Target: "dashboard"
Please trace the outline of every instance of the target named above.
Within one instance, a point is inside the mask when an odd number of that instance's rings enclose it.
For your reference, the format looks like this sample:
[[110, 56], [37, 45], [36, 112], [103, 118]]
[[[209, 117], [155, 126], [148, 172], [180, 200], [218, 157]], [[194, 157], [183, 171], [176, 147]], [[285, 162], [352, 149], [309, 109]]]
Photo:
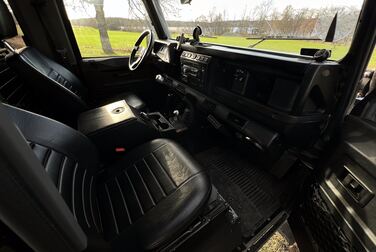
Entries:
[[[176, 50], [177, 43], [167, 44], [159, 46], [156, 54], [160, 61], [167, 62], [163, 59], [169, 58], [169, 72], [165, 70], [161, 82], [185, 96], [190, 96], [196, 101], [196, 105], [208, 114], [231, 126], [246, 139], [251, 138], [262, 146], [268, 146], [277, 139], [292, 147], [308, 147], [321, 134], [331, 112], [330, 110], [336, 102], [334, 98], [339, 87], [341, 70], [338, 63], [330, 61], [322, 62], [317, 62], [308, 57], [223, 47], [224, 46], [208, 46], [183, 44], [180, 51]], [[164, 52], [171, 56], [163, 56]]]
[[159, 40], [155, 41], [152, 52], [152, 56], [153, 55], [159, 59], [161, 61], [165, 63], [172, 64], [174, 63], [175, 50], [177, 43], [175, 42]]

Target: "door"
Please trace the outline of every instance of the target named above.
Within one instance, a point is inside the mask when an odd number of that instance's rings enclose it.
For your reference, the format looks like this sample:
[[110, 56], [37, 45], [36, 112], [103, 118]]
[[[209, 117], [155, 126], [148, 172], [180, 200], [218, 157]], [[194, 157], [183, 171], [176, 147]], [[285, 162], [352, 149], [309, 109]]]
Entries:
[[128, 67], [128, 61], [131, 50], [141, 32], [152, 27], [143, 3], [141, 0], [128, 1], [78, 0], [64, 0], [60, 2], [60, 7], [71, 42], [76, 52], [76, 58], [78, 58], [81, 74], [90, 90], [92, 99], [98, 102], [110, 97], [115, 97], [121, 93], [130, 91], [134, 92], [143, 97], [148, 95], [153, 89], [151, 86], [154, 82], [155, 73], [151, 64], [145, 64], [134, 72], [130, 71]]
[[[339, 139], [332, 147], [333, 153], [327, 153], [329, 157], [322, 170], [322, 174], [316, 178], [316, 184], [310, 188], [310, 197], [303, 205], [303, 218], [317, 246], [323, 251], [376, 251], [376, 145], [376, 93], [375, 89], [366, 98], [359, 95], [364, 89], [364, 77], [360, 82], [357, 103], [351, 113], [345, 120]], [[366, 72], [369, 73], [373, 66]], [[375, 63], [371, 61], [370, 66]]]

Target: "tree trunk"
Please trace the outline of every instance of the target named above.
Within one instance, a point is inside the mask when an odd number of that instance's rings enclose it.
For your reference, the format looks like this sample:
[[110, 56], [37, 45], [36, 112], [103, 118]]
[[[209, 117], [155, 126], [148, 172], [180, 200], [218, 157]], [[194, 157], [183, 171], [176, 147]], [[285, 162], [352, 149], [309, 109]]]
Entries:
[[104, 53], [109, 54], [113, 54], [113, 49], [112, 49], [107, 30], [107, 26], [105, 17], [104, 12], [104, 8], [103, 0], [99, 0], [95, 5], [96, 17], [97, 24], [100, 36], [101, 43]]

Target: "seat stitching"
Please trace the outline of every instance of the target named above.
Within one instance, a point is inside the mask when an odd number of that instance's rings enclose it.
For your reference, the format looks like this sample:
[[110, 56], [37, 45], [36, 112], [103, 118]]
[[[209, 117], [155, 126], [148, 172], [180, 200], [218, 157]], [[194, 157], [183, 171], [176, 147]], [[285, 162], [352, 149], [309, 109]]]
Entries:
[[124, 205], [127, 213], [127, 215], [130, 225], [132, 224], [132, 220], [129, 212], [128, 207], [123, 194], [122, 190], [118, 181], [117, 177], [115, 177], [115, 181], [118, 188], [120, 192], [123, 202]]
[[92, 193], [93, 184], [94, 180], [94, 176], [91, 176], [90, 180], [89, 189], [89, 199], [90, 209], [93, 220], [94, 225], [98, 233], [99, 231], [100, 233], [99, 227], [97, 221], [95, 217], [93, 206]]
[[135, 167], [137, 173], [141, 179], [142, 182], [147, 192], [148, 195], [151, 200], [154, 207], [156, 204], [154, 199], [149, 189], [147, 184], [145, 182], [140, 172], [139, 171], [137, 166], [135, 165], [137, 164], [132, 165]]
[[67, 156], [63, 156], [63, 161], [62, 161], [60, 166], [60, 170], [59, 173], [60, 171], [58, 182], [58, 190], [60, 194], [62, 191], [62, 184], [64, 183], [62, 183], [64, 171], [66, 166], [67, 158], [68, 160]]
[[136, 191], [131, 180], [130, 179], [126, 170], [122, 171], [124, 172], [128, 181], [129, 182], [135, 197], [141, 211], [141, 212], [143, 216], [145, 212], [144, 211], [141, 204]]
[[103, 231], [103, 224], [102, 219], [101, 212], [99, 208], [98, 198], [96, 197], [95, 203], [97, 210], [99, 218], [99, 227], [100, 231]]
[[[54, 149], [54, 148], [49, 147], [46, 145], [38, 143], [32, 141], [26, 140], [27, 141], [30, 143], [31, 144], [29, 144], [32, 150], [33, 150], [35, 146], [40, 146], [45, 148], [49, 150], [46, 151], [53, 151], [63, 156], [65, 156], [69, 158], [70, 159], [71, 159], [76, 162], [76, 158], [75, 157], [70, 155], [71, 154], [68, 154], [63, 151]], [[40, 161], [42, 164], [43, 166], [43, 161], [44, 160]], [[35, 152], [34, 153], [36, 156]], [[44, 158], [45, 158], [44, 156], [43, 160]], [[47, 152], [46, 153], [47, 155]]]
[[158, 164], [162, 169], [162, 170], [166, 175], [172, 183], [176, 189], [177, 186], [175, 182], [170, 175], [166, 170], [162, 164], [161, 163], [159, 159], [155, 156], [154, 152], [152, 152], [151, 155], [157, 162]]
[[47, 148], [46, 146], [47, 150], [47, 151], [44, 157], [43, 156], [43, 160], [42, 163], [44, 168], [47, 169], [47, 168], [46, 166], [50, 157], [52, 150], [51, 148]]
[[110, 196], [108, 188], [106, 183], [104, 184], [105, 190], [105, 191], [107, 195], [108, 198], [111, 211], [114, 221], [114, 225], [116, 230], [116, 233], [119, 234], [119, 231], [117, 222], [113, 207], [113, 206]]
[[72, 183], [72, 208], [73, 214], [77, 222], [77, 218], [75, 208], [75, 187], [76, 175], [78, 168], [78, 163], [76, 163], [73, 174]]
[[157, 185], [160, 189], [163, 195], [163, 197], [166, 197], [167, 194], [166, 193], [161, 185], [159, 181], [156, 177], [154, 173], [144, 158], [142, 160], [145, 164], [147, 168], [150, 172], [152, 176], [156, 182]]
[[85, 192], [84, 194], [85, 188], [85, 181], [87, 180], [85, 180], [87, 172], [87, 168], [86, 170], [85, 168], [82, 180], [81, 191], [82, 196], [81, 199], [82, 203], [82, 207], [85, 219], [88, 227], [91, 228], [91, 226], [88, 220], [87, 213], [86, 214], [85, 197]]

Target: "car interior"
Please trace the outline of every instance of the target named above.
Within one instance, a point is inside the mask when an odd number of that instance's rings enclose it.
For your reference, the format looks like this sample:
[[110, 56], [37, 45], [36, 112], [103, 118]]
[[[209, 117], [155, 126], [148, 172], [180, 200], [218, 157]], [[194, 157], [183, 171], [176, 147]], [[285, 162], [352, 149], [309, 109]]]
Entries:
[[[169, 38], [159, 0], [143, 1], [153, 27], [142, 32], [132, 48], [129, 57], [81, 58], [63, 1], [9, 0], [9, 5], [0, 0], [0, 185], [0, 221], [1, 245], [13, 251], [257, 251], [284, 223], [288, 223], [301, 251], [373, 251], [376, 247], [376, 169], [376, 90], [376, 73], [364, 71], [374, 49], [376, 34], [376, 1], [365, 0], [348, 54], [340, 61], [328, 60], [323, 51], [310, 56], [201, 43], [199, 39], [200, 31], [195, 29], [192, 39], [181, 34], [177, 39]], [[10, 41], [18, 32], [13, 14], [24, 33], [25, 46], [16, 48]]]

